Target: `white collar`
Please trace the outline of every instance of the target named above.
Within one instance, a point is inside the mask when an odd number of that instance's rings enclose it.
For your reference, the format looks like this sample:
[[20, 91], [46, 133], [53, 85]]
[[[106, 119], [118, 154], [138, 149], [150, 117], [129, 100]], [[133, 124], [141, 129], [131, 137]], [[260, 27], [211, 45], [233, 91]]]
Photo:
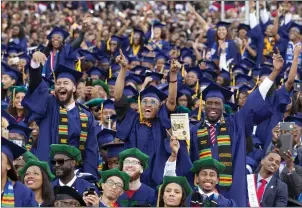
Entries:
[[[205, 124], [209, 126], [212, 125], [206, 118], [205, 120]], [[219, 124], [220, 124], [221, 120], [220, 119], [213, 125], [215, 126]]]
[[72, 110], [75, 106], [75, 102], [72, 103], [67, 106], [66, 107], [67, 111], [68, 111]]
[[62, 186], [67, 186], [72, 187], [72, 186], [77, 178], [76, 174], [71, 181], [66, 184], [62, 183], [60, 179], [59, 180], [59, 185]]
[[[259, 175], [261, 174], [258, 174], [257, 180], [257, 184], [259, 181], [260, 183], [263, 178]], [[266, 180], [268, 185], [268, 183], [269, 183], [273, 176], [273, 175], [265, 179], [263, 180]]]
[[204, 193], [200, 187], [198, 185], [198, 190], [201, 195], [207, 195], [209, 198], [213, 193], [214, 195], [214, 191], [209, 193]]

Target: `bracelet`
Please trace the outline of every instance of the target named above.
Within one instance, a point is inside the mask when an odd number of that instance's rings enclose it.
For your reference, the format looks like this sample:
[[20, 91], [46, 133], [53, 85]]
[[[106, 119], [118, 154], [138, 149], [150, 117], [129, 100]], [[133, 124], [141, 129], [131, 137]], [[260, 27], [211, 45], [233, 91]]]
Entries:
[[169, 81], [169, 83], [176, 83], [178, 81], [176, 80], [174, 81]]

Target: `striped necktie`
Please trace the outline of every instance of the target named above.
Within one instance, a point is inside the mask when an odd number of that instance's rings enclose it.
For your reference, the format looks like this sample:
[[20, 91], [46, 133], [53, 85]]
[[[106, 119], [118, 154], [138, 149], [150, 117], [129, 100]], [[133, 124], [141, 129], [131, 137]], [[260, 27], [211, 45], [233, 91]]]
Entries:
[[215, 141], [215, 129], [216, 131], [215, 126], [214, 124], [210, 124], [210, 138], [213, 145], [214, 147]]

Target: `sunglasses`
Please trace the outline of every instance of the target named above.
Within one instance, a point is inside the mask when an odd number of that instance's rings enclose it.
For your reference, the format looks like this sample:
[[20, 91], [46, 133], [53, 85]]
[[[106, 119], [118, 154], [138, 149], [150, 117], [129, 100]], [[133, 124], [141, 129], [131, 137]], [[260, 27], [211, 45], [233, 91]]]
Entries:
[[54, 158], [51, 162], [51, 163], [53, 166], [57, 164], [61, 166], [64, 165], [65, 162], [73, 159], [60, 159], [54, 160]]

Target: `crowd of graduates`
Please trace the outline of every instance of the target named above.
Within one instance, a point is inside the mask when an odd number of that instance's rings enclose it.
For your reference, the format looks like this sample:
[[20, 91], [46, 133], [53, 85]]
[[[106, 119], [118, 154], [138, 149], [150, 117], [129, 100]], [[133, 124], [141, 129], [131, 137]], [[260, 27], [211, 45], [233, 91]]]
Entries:
[[[271, 207], [302, 206], [302, 25], [294, 18], [301, 17], [300, 6], [290, 1], [278, 2], [259, 1], [260, 9], [258, 19], [255, 1], [249, 1], [247, 25], [237, 21], [230, 22], [220, 21], [217, 14], [222, 11], [220, 2], [115, 2], [59, 2], [2, 2], [1, 69], [2, 78], [1, 89], [1, 205], [21, 207], [39, 206], [58, 207], [76, 206], [105, 207], [159, 207]], [[171, 120], [171, 114], [189, 115], [189, 139], [183, 140], [174, 135]], [[243, 2], [225, 2], [226, 15], [233, 18], [241, 17], [245, 12]]]

